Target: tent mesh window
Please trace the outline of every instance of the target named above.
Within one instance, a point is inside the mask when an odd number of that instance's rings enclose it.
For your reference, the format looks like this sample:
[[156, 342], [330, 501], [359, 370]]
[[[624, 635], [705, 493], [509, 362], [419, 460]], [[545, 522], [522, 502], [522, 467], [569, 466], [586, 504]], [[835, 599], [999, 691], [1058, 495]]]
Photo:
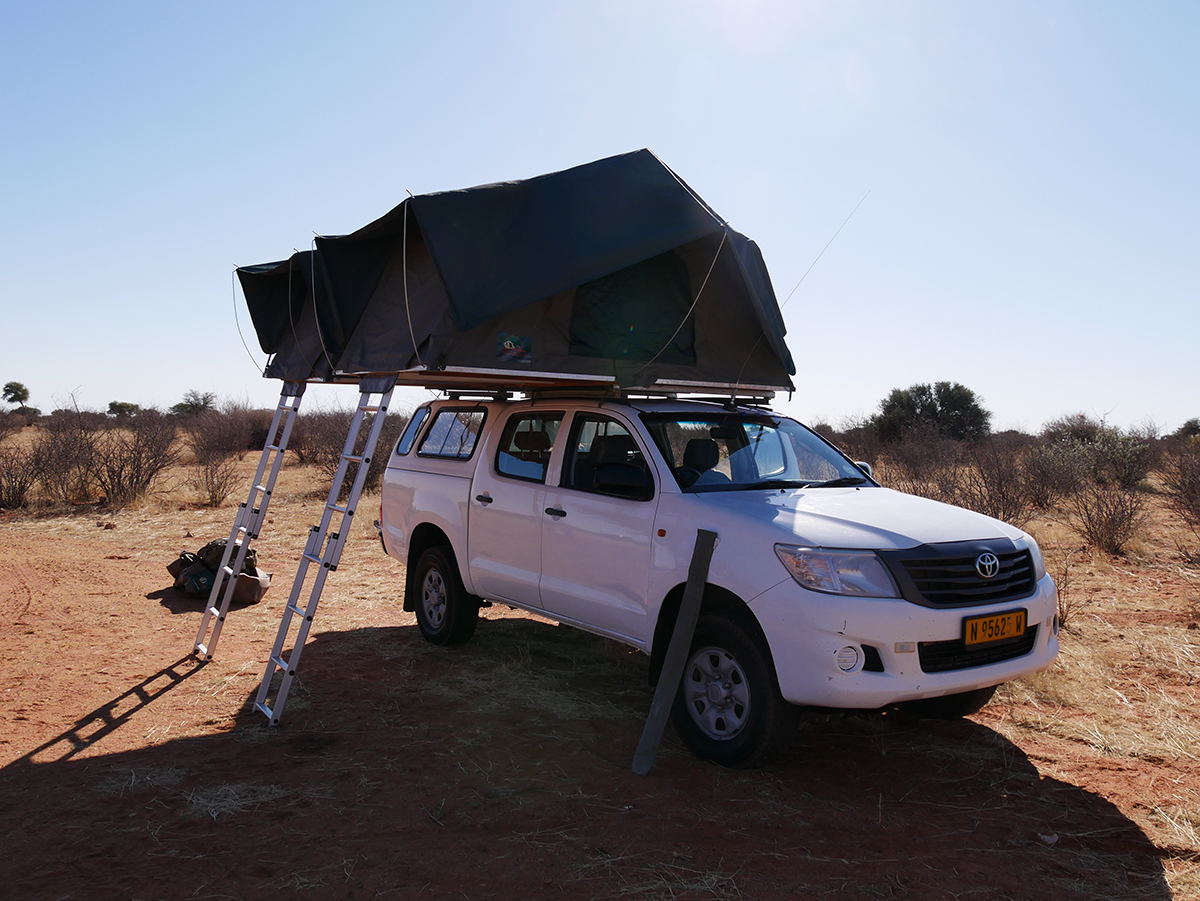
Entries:
[[694, 366], [696, 362], [694, 317], [688, 315], [692, 302], [692, 291], [686, 264], [673, 252], [667, 252], [581, 285], [576, 289], [570, 323], [570, 354], [641, 363], [657, 358], [659, 362]]

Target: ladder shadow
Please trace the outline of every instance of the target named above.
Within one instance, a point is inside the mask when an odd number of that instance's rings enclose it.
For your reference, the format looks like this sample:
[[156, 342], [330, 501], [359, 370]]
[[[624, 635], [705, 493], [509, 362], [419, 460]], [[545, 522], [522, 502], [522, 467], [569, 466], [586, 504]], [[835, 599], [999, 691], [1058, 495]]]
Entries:
[[136, 713], [180, 685], [205, 664], [189, 653], [143, 680], [136, 685], [75, 721], [67, 730], [13, 761], [13, 766], [67, 761], [121, 727]]

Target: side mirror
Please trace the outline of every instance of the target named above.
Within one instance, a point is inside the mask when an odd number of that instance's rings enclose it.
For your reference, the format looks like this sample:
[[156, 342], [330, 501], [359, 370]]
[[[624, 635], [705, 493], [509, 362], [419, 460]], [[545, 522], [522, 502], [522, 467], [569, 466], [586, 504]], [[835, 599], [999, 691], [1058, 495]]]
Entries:
[[869, 477], [873, 478], [873, 471], [871, 465], [864, 461], [855, 461], [855, 465], [859, 468]]

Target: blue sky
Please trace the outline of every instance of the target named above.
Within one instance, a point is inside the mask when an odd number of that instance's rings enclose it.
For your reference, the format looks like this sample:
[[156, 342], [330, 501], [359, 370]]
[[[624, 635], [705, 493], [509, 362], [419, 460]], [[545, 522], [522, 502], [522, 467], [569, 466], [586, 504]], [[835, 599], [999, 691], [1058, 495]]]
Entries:
[[[1077, 2], [788, 2], [772, 0], [466, 3], [65, 3], [8, 1], [0, 7], [0, 309], [5, 323], [0, 381], [21, 380], [44, 412], [70, 402], [104, 410], [112, 399], [167, 407], [192, 388], [272, 407], [280, 386], [260, 378], [261, 359], [231, 277], [233, 266], [284, 258], [319, 234], [350, 232], [391, 208], [406, 195], [531, 176], [642, 147], [653, 149], [734, 226], [760, 243], [782, 301], [864, 195], [870, 195], [784, 308], [798, 392], [779, 406], [808, 421], [869, 415], [892, 388], [940, 380], [959, 381], [979, 393], [998, 426], [1035, 430], [1051, 418], [1080, 410], [1127, 427], [1151, 421], [1168, 431], [1200, 413], [1200, 4]], [[345, 394], [313, 388], [331, 404]]]

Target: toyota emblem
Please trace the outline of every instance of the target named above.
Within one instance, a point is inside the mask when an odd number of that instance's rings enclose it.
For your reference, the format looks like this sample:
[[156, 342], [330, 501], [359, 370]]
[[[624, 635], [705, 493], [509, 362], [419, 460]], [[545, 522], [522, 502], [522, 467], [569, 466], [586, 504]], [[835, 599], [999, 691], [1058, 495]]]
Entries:
[[975, 563], [975, 567], [980, 576], [985, 579], [990, 579], [996, 576], [999, 571], [1000, 563], [998, 557], [994, 554], [990, 552], [985, 552], [977, 557]]

